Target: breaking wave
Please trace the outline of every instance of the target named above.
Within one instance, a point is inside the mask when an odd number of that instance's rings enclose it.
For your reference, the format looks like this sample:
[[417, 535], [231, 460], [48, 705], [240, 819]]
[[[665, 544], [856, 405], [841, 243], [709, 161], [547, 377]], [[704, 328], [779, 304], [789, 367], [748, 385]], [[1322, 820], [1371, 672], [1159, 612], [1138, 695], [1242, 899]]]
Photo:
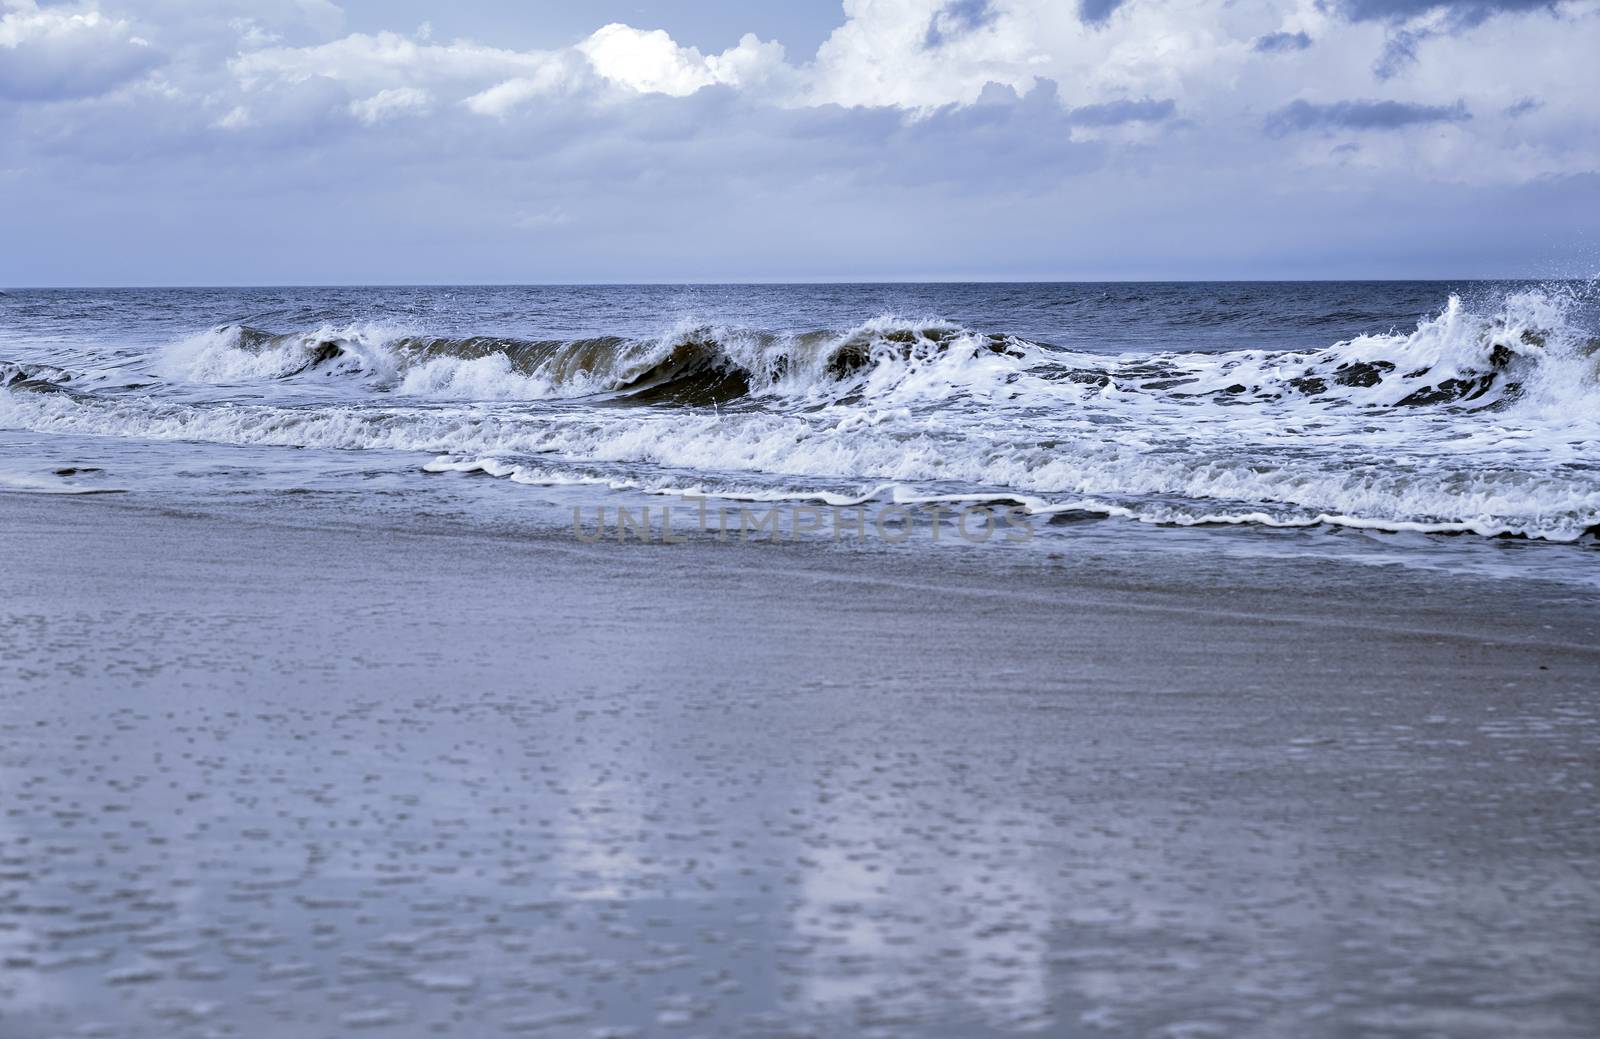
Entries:
[[164, 354], [160, 371], [171, 379], [227, 385], [252, 380], [358, 379], [374, 390], [445, 400], [529, 400], [615, 395], [646, 403], [714, 404], [767, 393], [788, 394], [840, 388], [868, 369], [891, 363], [920, 366], [940, 357], [967, 358], [983, 352], [1025, 358], [1033, 345], [1004, 335], [979, 335], [954, 326], [883, 318], [843, 334], [820, 332], [787, 334], [710, 326], [678, 327], [658, 337], [643, 339], [607, 336], [565, 340], [536, 340], [494, 336], [449, 337], [399, 334], [371, 325], [278, 334], [244, 325], [225, 325], [179, 342]]
[[1509, 404], [1529, 394], [1548, 398], [1595, 392], [1600, 340], [1567, 323], [1564, 305], [1543, 292], [1529, 291], [1506, 298], [1497, 314], [1474, 314], [1457, 297], [1410, 333], [1367, 335], [1313, 351], [1176, 352], [1110, 357], [937, 322], [880, 317], [846, 332], [781, 333], [704, 325], [676, 328], [656, 338], [597, 337], [569, 340], [536, 340], [494, 336], [451, 337], [399, 334], [373, 324], [279, 334], [243, 325], [224, 325], [176, 344], [165, 353], [157, 370], [169, 378], [212, 385], [259, 381], [355, 380], [371, 391], [438, 400], [501, 401], [610, 396], [640, 403], [720, 405], [762, 396], [825, 403], [975, 399], [990, 403], [1043, 404], [1095, 394], [1229, 405], [1284, 402], [1398, 408], [1446, 405], [1475, 409]]
[[843, 332], [778, 333], [692, 323], [649, 338], [523, 339], [495, 336], [441, 337], [369, 324], [280, 334], [238, 324], [216, 328], [166, 348], [152, 365], [166, 387], [104, 388], [50, 366], [0, 363], [0, 404], [0, 422], [36, 430], [246, 444], [427, 453], [435, 470], [484, 471], [525, 483], [580, 483], [654, 492], [853, 500], [865, 496], [1013, 498], [1039, 514], [1080, 511], [1173, 524], [1336, 525], [1576, 540], [1600, 525], [1600, 344], [1561, 293], [1528, 288], [1478, 310], [1455, 298], [1409, 331], [1360, 336], [1318, 349], [1104, 354], [936, 321], [880, 317]]
[[72, 381], [76, 376], [73, 372], [47, 364], [0, 361], [0, 387], [51, 392]]

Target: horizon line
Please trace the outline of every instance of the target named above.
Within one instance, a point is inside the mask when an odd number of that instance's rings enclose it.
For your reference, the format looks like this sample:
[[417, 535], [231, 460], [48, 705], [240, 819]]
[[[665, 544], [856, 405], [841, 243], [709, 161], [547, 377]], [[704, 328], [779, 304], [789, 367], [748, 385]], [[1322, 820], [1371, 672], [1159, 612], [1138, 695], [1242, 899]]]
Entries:
[[133, 284], [92, 283], [72, 284], [0, 284], [0, 293], [23, 291], [242, 290], [277, 289], [301, 289], [600, 288], [699, 287], [917, 286], [922, 285], [1119, 285], [1184, 284], [1366, 284], [1484, 282], [1580, 282], [1596, 280], [1600, 275], [1572, 276], [1527, 275], [1473, 276], [1252, 278], [1098, 278], [1094, 279], [1054, 278], [810, 279], [688, 280], [472, 282], [381, 281], [365, 282], [314, 282], [196, 283], [184, 282]]

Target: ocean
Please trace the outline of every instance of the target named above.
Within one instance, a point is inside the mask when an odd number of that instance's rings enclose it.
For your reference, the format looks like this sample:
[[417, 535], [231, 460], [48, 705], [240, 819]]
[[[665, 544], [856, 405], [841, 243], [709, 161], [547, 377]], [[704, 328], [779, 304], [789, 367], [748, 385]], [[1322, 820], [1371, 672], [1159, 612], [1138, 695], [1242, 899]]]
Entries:
[[26, 290], [0, 294], [0, 1036], [12, 1037], [461, 1036], [977, 1039], [1021, 1036], [1592, 1036], [1598, 1033], [1600, 774], [1600, 398], [1595, 287], [1571, 282]]
[[[954, 520], [922, 515], [938, 503], [1005, 507], [1057, 540], [1132, 530], [1231, 532], [1234, 540], [1302, 530], [1308, 538], [1271, 540], [1285, 552], [1330, 542], [1404, 561], [1484, 562], [1591, 579], [1600, 512], [1600, 293], [1591, 281], [1552, 282], [1413, 282], [599, 286], [12, 290], [0, 296], [0, 424], [10, 461], [0, 465], [0, 487], [41, 492], [181, 492], [200, 499], [257, 492], [336, 493], [381, 481], [385, 494], [345, 497], [398, 510], [433, 479], [488, 475], [524, 491], [542, 522], [599, 530], [599, 510], [670, 501], [908, 507], [928, 527]], [[521, 507], [512, 495], [462, 491], [452, 507], [469, 512]], [[1482, 548], [1483, 541], [1519, 543], [1517, 553]]]

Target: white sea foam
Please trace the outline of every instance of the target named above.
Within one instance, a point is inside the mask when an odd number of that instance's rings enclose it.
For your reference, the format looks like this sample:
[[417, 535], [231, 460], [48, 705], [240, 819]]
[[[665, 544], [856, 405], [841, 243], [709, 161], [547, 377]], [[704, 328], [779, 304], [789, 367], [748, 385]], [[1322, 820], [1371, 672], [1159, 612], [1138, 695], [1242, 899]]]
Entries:
[[156, 373], [167, 379], [200, 383], [227, 384], [252, 380], [285, 378], [306, 371], [323, 351], [330, 354], [324, 373], [383, 374], [392, 372], [394, 365], [384, 346], [397, 331], [381, 325], [362, 324], [339, 328], [323, 326], [309, 332], [272, 335], [238, 325], [221, 326], [180, 339], [162, 351], [155, 366]]

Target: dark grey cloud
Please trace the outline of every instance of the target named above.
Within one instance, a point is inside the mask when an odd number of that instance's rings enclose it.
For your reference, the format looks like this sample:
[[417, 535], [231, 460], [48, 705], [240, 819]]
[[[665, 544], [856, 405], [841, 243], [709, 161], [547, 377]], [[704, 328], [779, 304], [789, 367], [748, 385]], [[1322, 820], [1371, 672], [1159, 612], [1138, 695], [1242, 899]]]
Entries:
[[[1319, 6], [1335, 12], [1352, 22], [1376, 21], [1389, 23], [1394, 28], [1373, 68], [1379, 79], [1389, 79], [1403, 72], [1416, 62], [1419, 44], [1441, 32], [1452, 33], [1474, 27], [1497, 15], [1543, 11], [1554, 12], [1557, 0], [1319, 0]], [[1439, 13], [1444, 15], [1443, 26], [1438, 28], [1399, 28], [1413, 19]]]
[[1138, 100], [1121, 100], [1078, 107], [1071, 110], [1069, 120], [1076, 125], [1096, 127], [1110, 126], [1136, 122], [1161, 122], [1171, 117], [1176, 108], [1174, 99], [1154, 99], [1147, 98]]
[[992, 22], [996, 16], [988, 0], [951, 0], [935, 14], [929, 23], [924, 40], [924, 47], [935, 48], [942, 45], [948, 40], [964, 35]]
[[1079, 0], [1078, 8], [1080, 19], [1085, 23], [1092, 25], [1104, 24], [1113, 12], [1127, 0]]
[[1379, 20], [1397, 22], [1439, 11], [1445, 11], [1453, 23], [1460, 26], [1476, 25], [1497, 14], [1554, 9], [1554, 0], [1331, 0], [1328, 6], [1351, 21]]
[[1381, 79], [1389, 79], [1399, 74], [1417, 61], [1419, 45], [1436, 33], [1425, 29], [1401, 29], [1391, 33], [1386, 39], [1384, 48], [1373, 67], [1374, 74]]
[[1533, 97], [1523, 97], [1503, 110], [1503, 114], [1510, 118], [1519, 118], [1536, 110], [1543, 107], [1543, 101]]
[[1429, 105], [1389, 100], [1348, 100], [1322, 104], [1297, 100], [1269, 115], [1266, 125], [1267, 132], [1274, 136], [1305, 130], [1390, 130], [1424, 124], [1462, 122], [1472, 117], [1460, 100], [1453, 105]]
[[1275, 32], [1258, 37], [1253, 43], [1253, 50], [1260, 53], [1278, 53], [1302, 50], [1309, 48], [1313, 41], [1306, 32]]

